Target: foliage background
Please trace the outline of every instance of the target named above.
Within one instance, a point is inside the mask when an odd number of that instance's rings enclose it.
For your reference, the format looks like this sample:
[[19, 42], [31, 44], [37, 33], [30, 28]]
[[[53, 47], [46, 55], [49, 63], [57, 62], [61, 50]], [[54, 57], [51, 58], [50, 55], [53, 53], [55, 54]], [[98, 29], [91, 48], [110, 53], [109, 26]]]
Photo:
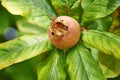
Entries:
[[[51, 4], [49, 2], [49, 5], [46, 3], [48, 0], [45, 1], [41, 0], [44, 4], [40, 6], [39, 5], [41, 3], [37, 3], [37, 0], [32, 1], [37, 4], [32, 4], [33, 5], [31, 11], [35, 12], [33, 13], [35, 14], [30, 14], [29, 6], [17, 7], [16, 7], [15, 3], [14, 5], [15, 7], [7, 5], [6, 4], [9, 4], [9, 1], [4, 4], [5, 8], [1, 4], [0, 7], [0, 41], [1, 43], [13, 39], [17, 37], [20, 37], [27, 34], [31, 35], [34, 34], [45, 35], [46, 29], [49, 25], [50, 24], [50, 20], [47, 16], [51, 17], [55, 17], [61, 15], [68, 15], [73, 17], [81, 23], [81, 25], [85, 27], [89, 30], [94, 30], [105, 31], [109, 32], [114, 33], [119, 36], [120, 27], [119, 23], [120, 25], [119, 19], [120, 15], [117, 14], [115, 8], [117, 8], [120, 6], [120, 1], [118, 0], [108, 0], [109, 1], [109, 5], [107, 5], [108, 10], [106, 11], [104, 11], [104, 6], [106, 5], [107, 1], [105, 4], [104, 0], [101, 0], [103, 5], [100, 7], [101, 3], [95, 3], [100, 1], [98, 0], [84, 0], [83, 1], [80, 6], [79, 1], [71, 0], [70, 0], [71, 2], [64, 4], [64, 0], [63, 1], [63, 3], [61, 2], [62, 0], [51, 0], [53, 5], [50, 7]], [[37, 67], [42, 65], [43, 66], [44, 66], [43, 62], [46, 61], [46, 58], [50, 55], [49, 52], [44, 53], [46, 54], [39, 55], [28, 60], [24, 61], [20, 63], [15, 64], [3, 69], [0, 72], [0, 80], [37, 80]], [[98, 56], [96, 56], [100, 53], [101, 55], [99, 56], [103, 58], [99, 60], [104, 63], [106, 61], [110, 61], [109, 62], [108, 64], [105, 63], [107, 65], [113, 65], [109, 67], [111, 68], [109, 69], [117, 70], [115, 69], [119, 70], [119, 68], [118, 68], [120, 63], [118, 59], [117, 59], [112, 56], [108, 56], [108, 55], [98, 51], [98, 50], [88, 45], [86, 46], [92, 50], [93, 57], [97, 60], [98, 60]], [[116, 76], [112, 78], [108, 78], [108, 80], [118, 80], [120, 79], [119, 72], [117, 73], [115, 74], [111, 72], [108, 73], [111, 73], [106, 76], [114, 76], [114, 75]], [[40, 9], [44, 7], [46, 8], [44, 10], [49, 13], [47, 14], [38, 10], [38, 6], [39, 6], [39, 10]], [[90, 3], [92, 3], [91, 6], [91, 8], [87, 8]], [[34, 40], [28, 36], [27, 35], [27, 40], [28, 38], [32, 40]], [[70, 52], [71, 54], [69, 55], [72, 55], [72, 52], [75, 52], [71, 50]], [[104, 61], [103, 57], [106, 56], [105, 59], [108, 59]], [[23, 3], [19, 3], [21, 4], [16, 4], [19, 5], [23, 5]], [[5, 9], [8, 9], [11, 12], [9, 12]], [[28, 22], [24, 19], [26, 18], [29, 22]], [[49, 46], [51, 46], [50, 44], [48, 47], [48, 49], [50, 49]], [[42, 25], [45, 28], [41, 28]], [[113, 59], [113, 63], [111, 59], [111, 57]], [[112, 67], [114, 65], [118, 67]], [[72, 8], [71, 5], [74, 5]], [[18, 16], [18, 15], [22, 15], [23, 16]], [[25, 5], [28, 3], [24, 3]], [[114, 6], [112, 7], [108, 7], [110, 6]], [[114, 7], [115, 6], [119, 6], [118, 7]], [[84, 17], [82, 20], [82, 16]], [[115, 5], [111, 4], [114, 3]], [[61, 9], [62, 7], [62, 10], [58, 10]], [[86, 3], [85, 1], [86, 1], [88, 2]], [[32, 3], [28, 4], [30, 5]], [[46, 24], [43, 23], [46, 22]], [[54, 50], [53, 53], [55, 53]], [[65, 54], [62, 52], [61, 52], [61, 53]], [[55, 55], [56, 57], [58, 56], [56, 55]], [[48, 62], [49, 60], [49, 59], [47, 60]], [[15, 10], [17, 11], [12, 11]], [[20, 13], [23, 12], [25, 13]], [[38, 18], [40, 17], [41, 19]], [[6, 0], [2, 0], [4, 1]], [[95, 9], [94, 7], [95, 5]], [[66, 12], [67, 10], [67, 14]], [[39, 62], [39, 66], [38, 64]]]

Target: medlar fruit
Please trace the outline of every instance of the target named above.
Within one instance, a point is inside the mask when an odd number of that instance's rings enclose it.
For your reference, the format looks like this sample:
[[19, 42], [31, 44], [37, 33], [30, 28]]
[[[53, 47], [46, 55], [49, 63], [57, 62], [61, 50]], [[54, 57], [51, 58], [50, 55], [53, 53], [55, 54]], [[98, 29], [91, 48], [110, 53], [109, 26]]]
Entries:
[[77, 43], [79, 40], [81, 32], [80, 26], [78, 22], [74, 19], [72, 17], [66, 16], [59, 16], [61, 17], [57, 17], [56, 19], [52, 21], [51, 25], [48, 29], [48, 36], [50, 40], [54, 46], [60, 49], [68, 49], [72, 47], [77, 44]]

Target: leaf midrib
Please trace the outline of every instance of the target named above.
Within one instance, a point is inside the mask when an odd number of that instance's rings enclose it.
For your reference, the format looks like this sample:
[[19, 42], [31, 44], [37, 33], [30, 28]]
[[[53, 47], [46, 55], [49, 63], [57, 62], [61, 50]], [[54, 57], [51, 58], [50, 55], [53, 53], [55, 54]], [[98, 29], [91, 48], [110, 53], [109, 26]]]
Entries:
[[[101, 31], [101, 33], [97, 32], [89, 31], [88, 30], [87, 34], [91, 35], [89, 34], [99, 35], [101, 37], [106, 37], [108, 39], [109, 38], [113, 40], [115, 42], [119, 43], [120, 45], [120, 41], [116, 40], [115, 38], [108, 35], [103, 34]], [[84, 33], [84, 32], [83, 31], [83, 33]], [[85, 33], [86, 33], [86, 32], [85, 31]]]
[[[21, 51], [27, 48], [37, 45], [40, 45], [37, 43], [42, 43], [42, 41], [38, 41], [37, 39], [37, 42], [26, 46], [20, 47], [16, 48], [18, 49], [13, 49], [13, 50], [6, 52], [9, 53], [7, 56], [12, 55], [12, 53]], [[47, 41], [47, 40], [46, 39], [46, 41]], [[2, 57], [3, 57], [3, 56], [2, 55]], [[6, 56], [5, 55], [5, 57], [6, 57]]]
[[86, 68], [85, 69], [85, 64], [84, 64], [81, 54], [80, 56], [81, 52], [79, 49], [80, 49], [78, 45], [77, 48], [77, 49], [79, 53], [79, 56], [83, 65], [84, 71], [86, 72], [87, 78], [89, 80], [88, 74]]

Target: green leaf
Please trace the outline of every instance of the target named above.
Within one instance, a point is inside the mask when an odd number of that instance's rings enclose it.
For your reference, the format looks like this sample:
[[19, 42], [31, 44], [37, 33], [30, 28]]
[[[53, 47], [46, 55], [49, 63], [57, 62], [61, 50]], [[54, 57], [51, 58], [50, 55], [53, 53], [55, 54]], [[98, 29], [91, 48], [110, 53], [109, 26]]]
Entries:
[[42, 27], [46, 27], [44, 28], [48, 27], [51, 21], [50, 17], [52, 16], [55, 17], [56, 15], [53, 9], [50, 4], [49, 0], [0, 0], [2, 1], [2, 5], [10, 12], [15, 15], [20, 15], [26, 17], [28, 21], [34, 24], [36, 24]]
[[20, 62], [31, 58], [40, 54], [48, 51], [52, 49], [53, 48], [50, 42], [49, 41], [47, 36], [41, 36], [27, 35], [29, 36], [24, 36], [16, 39], [14, 40], [13, 40], [3, 43], [0, 44], [0, 69], [2, 69], [11, 65], [15, 63], [19, 63]]
[[114, 78], [110, 78], [107, 80], [120, 80], [120, 74], [118, 77]]
[[120, 29], [116, 29], [113, 33], [119, 36], [120, 36]]
[[87, 8], [83, 9], [85, 10], [83, 14], [82, 26], [83, 25], [84, 25], [89, 22], [97, 18], [101, 18], [106, 16], [110, 14], [117, 9], [120, 5], [120, 0], [93, 0], [95, 1], [91, 1], [93, 2], [85, 7]]
[[109, 31], [109, 29], [112, 24], [112, 16], [106, 16], [106, 17], [95, 19], [93, 23], [89, 26], [88, 25], [88, 29], [100, 30], [105, 31]]
[[[10, 76], [13, 78], [11, 80], [37, 80], [37, 74], [36, 74], [36, 71], [34, 70], [35, 67], [32, 66], [32, 64], [30, 63], [30, 60], [27, 60], [27, 61], [22, 62], [18, 64], [13, 65], [4, 69], [5, 72]], [[3, 80], [5, 80], [4, 78]], [[35, 65], [36, 66], [36, 65]], [[19, 77], [19, 78], [18, 78]]]
[[102, 72], [98, 64], [91, 54], [91, 53], [82, 43], [78, 43], [78, 45], [77, 45], [68, 52], [67, 60], [68, 66], [68, 71], [70, 75], [70, 80], [106, 80], [103, 74], [102, 73]]
[[107, 32], [93, 30], [89, 30], [87, 31], [83, 31], [82, 33], [82, 37], [81, 37], [83, 41], [89, 45], [94, 47], [105, 53], [111, 55], [115, 55], [113, 56], [119, 59], [120, 59], [120, 37], [111, 33]]
[[17, 24], [18, 30], [24, 33], [31, 34], [41, 35], [45, 35], [47, 33], [47, 29], [40, 27], [36, 25], [31, 24], [24, 20], [21, 20], [17, 21]]
[[101, 68], [103, 72], [107, 79], [108, 78], [112, 78], [117, 77], [120, 73], [120, 60], [113, 57], [114, 56], [103, 54], [105, 53], [101, 53], [99, 57], [99, 63]]
[[97, 49], [92, 47], [85, 44], [86, 47], [90, 49], [92, 55], [95, 60], [98, 61], [99, 57], [99, 55], [100, 51]]
[[59, 16], [62, 15], [66, 15], [71, 16], [76, 19], [78, 20], [79, 19], [80, 11], [80, 0], [51, 0], [52, 4], [54, 7], [56, 11]]
[[[10, 24], [9, 17], [10, 14], [5, 10], [2, 8], [0, 8], [0, 35], [4, 35], [3, 34], [6, 28], [7, 29], [8, 28]], [[1, 7], [1, 6], [0, 5], [0, 7]], [[3, 16], [3, 14], [4, 14], [4, 15]]]
[[62, 65], [64, 65], [62, 61], [62, 55], [64, 55], [64, 53], [56, 49], [54, 49], [51, 53], [49, 57], [48, 56], [47, 60], [45, 60], [40, 66], [39, 64], [38, 71], [38, 80], [65, 80], [66, 79], [66, 75], [64, 70], [64, 66]]
[[82, 8], [85, 9], [95, 0], [82, 0], [81, 3]]

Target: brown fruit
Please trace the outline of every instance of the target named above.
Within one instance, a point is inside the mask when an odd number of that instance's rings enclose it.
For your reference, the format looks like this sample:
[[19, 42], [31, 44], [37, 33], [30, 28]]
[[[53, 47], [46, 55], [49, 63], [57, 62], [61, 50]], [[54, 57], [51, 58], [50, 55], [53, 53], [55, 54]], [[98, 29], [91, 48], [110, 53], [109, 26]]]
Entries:
[[72, 47], [77, 44], [77, 43], [79, 40], [81, 32], [80, 26], [78, 22], [74, 19], [72, 17], [66, 16], [62, 16], [58, 17], [54, 20], [53, 21], [51, 24], [51, 25], [48, 30], [48, 35], [50, 40], [54, 46], [60, 49], [68, 49]]

